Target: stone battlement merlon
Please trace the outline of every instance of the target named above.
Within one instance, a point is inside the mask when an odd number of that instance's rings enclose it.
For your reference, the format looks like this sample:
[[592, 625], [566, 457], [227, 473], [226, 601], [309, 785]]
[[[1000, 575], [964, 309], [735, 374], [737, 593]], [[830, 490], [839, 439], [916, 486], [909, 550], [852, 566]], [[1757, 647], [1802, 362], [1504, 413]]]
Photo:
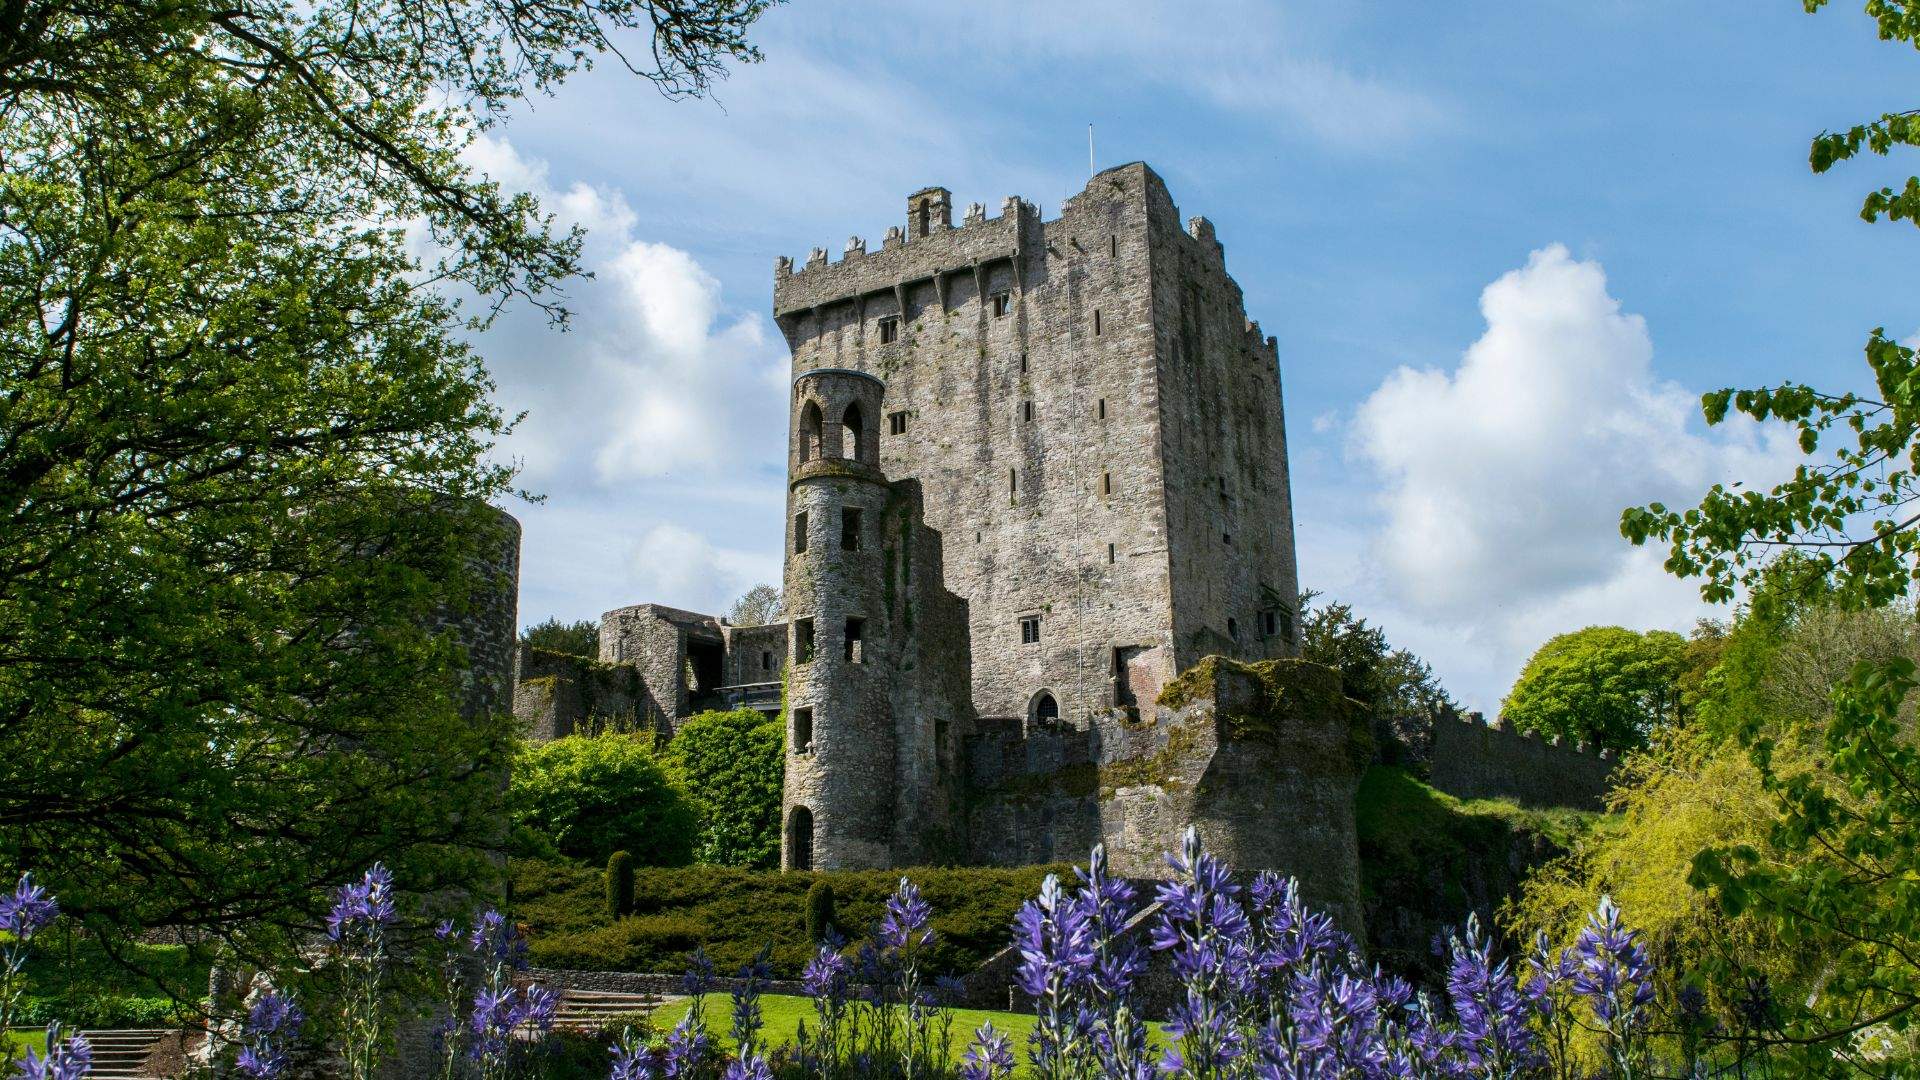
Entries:
[[[1585, 742], [1566, 743], [1559, 735], [1543, 738], [1535, 731], [1517, 731], [1503, 715], [1493, 723], [1487, 723], [1481, 712], [1452, 713], [1454, 721], [1473, 728], [1483, 729], [1505, 739], [1538, 744], [1550, 750], [1565, 754], [1602, 761], [1611, 761], [1614, 756], [1612, 750], [1603, 747], [1596, 750]], [[1445, 719], [1447, 714], [1443, 713], [1441, 719]]]
[[888, 230], [880, 251], [870, 253], [861, 237], [850, 238], [839, 262], [828, 263], [825, 248], [815, 248], [804, 266], [796, 269], [790, 257], [780, 256], [775, 265], [774, 313], [776, 318], [800, 314], [826, 305], [857, 300], [875, 294], [893, 294], [911, 284], [962, 274], [970, 275], [993, 263], [1024, 258], [1027, 238], [1024, 227], [1037, 217], [1036, 207], [1015, 195], [1004, 200], [1000, 215], [988, 218], [980, 204], [972, 204], [963, 223], [957, 228], [938, 218], [930, 222], [927, 234], [910, 236], [898, 225]]

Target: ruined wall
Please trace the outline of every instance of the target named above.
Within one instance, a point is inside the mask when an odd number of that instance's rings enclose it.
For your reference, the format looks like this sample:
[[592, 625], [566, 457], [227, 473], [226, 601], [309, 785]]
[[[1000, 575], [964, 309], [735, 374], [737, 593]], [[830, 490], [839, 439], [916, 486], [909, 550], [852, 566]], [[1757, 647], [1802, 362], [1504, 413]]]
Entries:
[[1211, 657], [1170, 684], [1160, 703], [1135, 723], [1116, 713], [1084, 729], [1006, 721], [983, 725], [968, 742], [970, 790], [967, 797], [970, 857], [981, 864], [1080, 860], [1094, 842], [1105, 842], [1115, 873], [1139, 877], [1165, 877], [1164, 853], [1175, 850], [1188, 823], [1197, 825], [1207, 846], [1240, 870], [1271, 869], [1299, 877], [1308, 898], [1357, 934], [1362, 923], [1354, 797], [1372, 747], [1360, 706], [1341, 695], [1336, 672], [1303, 661], [1280, 660], [1248, 665]]
[[787, 661], [788, 627], [784, 621], [760, 626], [726, 628], [726, 685], [736, 686], [779, 682]]
[[690, 639], [697, 637], [718, 647], [723, 640], [716, 620], [709, 616], [656, 604], [641, 604], [611, 610], [600, 617], [600, 661], [610, 664], [632, 664], [639, 672], [643, 684], [644, 716], [640, 718], [644, 726], [674, 729], [691, 714], [688, 672]]
[[1534, 805], [1600, 809], [1617, 762], [1611, 753], [1542, 739], [1532, 733], [1519, 733], [1504, 724], [1487, 725], [1477, 712], [1460, 718], [1446, 713], [1435, 719], [1429, 781], [1434, 787], [1461, 798], [1507, 798]]
[[539, 741], [582, 735], [650, 730], [664, 737], [673, 730], [648, 708], [639, 670], [626, 664], [608, 664], [582, 657], [521, 645], [517, 651], [513, 710], [527, 738]]

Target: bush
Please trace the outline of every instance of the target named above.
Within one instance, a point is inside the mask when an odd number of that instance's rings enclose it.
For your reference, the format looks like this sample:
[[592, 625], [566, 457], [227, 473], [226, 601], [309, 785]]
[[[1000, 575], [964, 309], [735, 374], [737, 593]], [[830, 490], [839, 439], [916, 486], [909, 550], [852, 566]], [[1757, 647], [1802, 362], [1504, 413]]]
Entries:
[[623, 850], [614, 852], [608, 859], [605, 882], [608, 914], [610, 918], [617, 919], [631, 912], [633, 900], [633, 860], [629, 853]]
[[835, 897], [836, 923], [849, 935], [865, 934], [882, 915], [884, 901], [904, 875], [919, 885], [932, 907], [938, 939], [928, 954], [933, 974], [969, 972], [1008, 944], [1011, 921], [1020, 904], [1035, 895], [1047, 872], [1072, 874], [1066, 867], [924, 869], [787, 873], [704, 866], [636, 869], [633, 914], [616, 921], [607, 918], [601, 871], [515, 859], [510, 865], [517, 918], [528, 926], [533, 959], [539, 965], [592, 970], [675, 972], [683, 970], [694, 947], [702, 947], [726, 975], [744, 965], [763, 944], [772, 943], [774, 971], [782, 977], [796, 977], [816, 949], [807, 928], [807, 898], [816, 881], [829, 885]]
[[523, 748], [514, 764], [509, 798], [516, 823], [546, 834], [563, 855], [602, 864], [615, 850], [627, 850], [639, 864], [662, 866], [685, 865], [692, 857], [697, 827], [695, 809], [674, 769], [656, 754], [651, 734], [611, 734], [598, 736], [572, 736]]
[[836, 923], [836, 898], [831, 883], [825, 880], [816, 880], [807, 892], [805, 922], [807, 939], [811, 942], [824, 941]]
[[768, 868], [778, 865], [784, 738], [783, 722], [751, 710], [698, 713], [679, 729], [669, 747], [701, 809], [698, 861], [715, 865]]
[[599, 655], [597, 623], [586, 621], [564, 623], [556, 618], [551, 618], [530, 627], [520, 635], [520, 643], [554, 652], [597, 659]]

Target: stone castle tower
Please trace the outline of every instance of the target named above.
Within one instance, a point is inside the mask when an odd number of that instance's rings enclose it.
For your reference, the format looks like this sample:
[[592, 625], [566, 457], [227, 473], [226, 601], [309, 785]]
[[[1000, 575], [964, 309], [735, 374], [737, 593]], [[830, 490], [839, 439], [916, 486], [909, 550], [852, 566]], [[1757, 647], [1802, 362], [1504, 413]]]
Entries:
[[1210, 222], [1196, 217], [1184, 225], [1160, 177], [1138, 162], [1101, 172], [1050, 221], [1016, 197], [991, 218], [975, 203], [955, 228], [946, 189], [929, 188], [908, 197], [906, 226], [891, 228], [877, 252], [855, 237], [835, 264], [816, 248], [804, 267], [776, 263], [774, 313], [793, 355], [785, 591], [791, 628], [784, 859], [793, 868], [903, 865], [962, 855], [1002, 862], [970, 840], [968, 741], [995, 730], [1092, 732], [1110, 720], [1138, 722], [1170, 677], [1212, 654], [1250, 661], [1292, 655], [1298, 589], [1277, 346], [1247, 317]]

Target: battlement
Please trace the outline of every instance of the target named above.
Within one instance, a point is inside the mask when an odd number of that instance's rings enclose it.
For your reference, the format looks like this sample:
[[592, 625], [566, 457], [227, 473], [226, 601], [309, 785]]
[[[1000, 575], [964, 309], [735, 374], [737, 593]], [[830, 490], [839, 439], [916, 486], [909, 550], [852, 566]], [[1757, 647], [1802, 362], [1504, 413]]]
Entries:
[[1447, 710], [1434, 717], [1430, 780], [1435, 787], [1461, 798], [1510, 798], [1537, 805], [1557, 805], [1599, 809], [1618, 761], [1610, 750], [1563, 742], [1558, 738], [1543, 738], [1533, 732], [1518, 732], [1503, 718], [1490, 725], [1480, 713], [1457, 714]]
[[[981, 203], [970, 204], [962, 225], [954, 228], [944, 214], [929, 216], [924, 234], [911, 235], [902, 225], [888, 228], [879, 251], [868, 251], [866, 239], [856, 235], [845, 241], [839, 261], [830, 263], [825, 247], [814, 247], [803, 265], [797, 268], [790, 256], [776, 258], [774, 308], [776, 318], [803, 312], [823, 304], [847, 300], [953, 274], [973, 274], [978, 266], [1021, 257], [1025, 252], [1023, 224], [1038, 221], [1037, 209], [1017, 195], [1004, 198], [999, 216], [988, 217]], [[930, 207], [927, 191], [944, 193], [946, 189], [928, 189], [913, 196], [909, 203]]]

